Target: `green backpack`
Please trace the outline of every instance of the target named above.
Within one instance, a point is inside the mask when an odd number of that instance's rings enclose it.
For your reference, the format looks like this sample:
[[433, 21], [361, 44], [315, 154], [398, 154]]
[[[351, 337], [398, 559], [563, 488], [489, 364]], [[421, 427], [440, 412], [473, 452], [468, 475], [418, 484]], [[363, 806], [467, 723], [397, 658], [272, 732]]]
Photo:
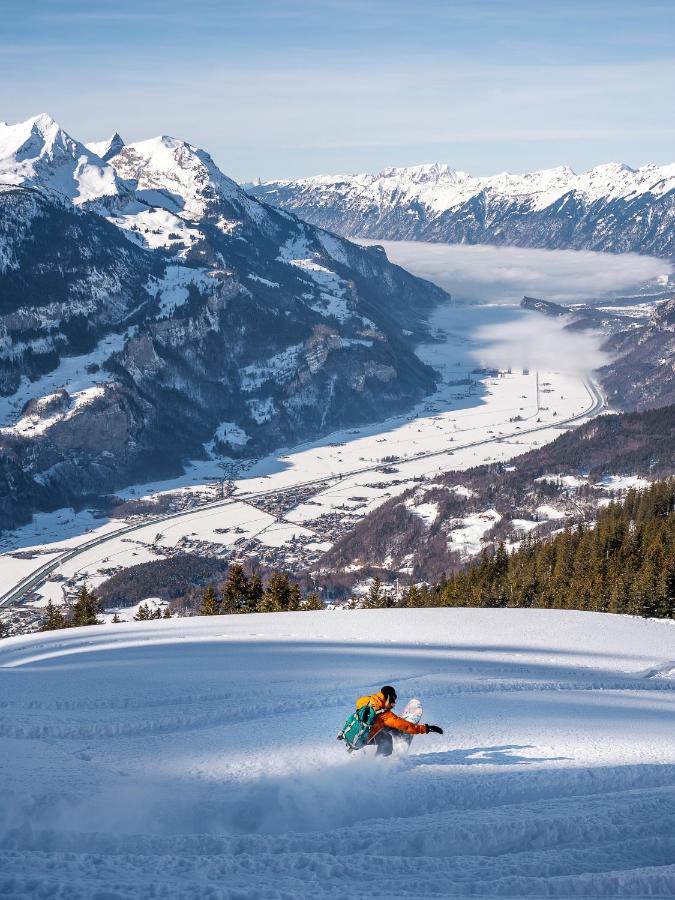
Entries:
[[338, 736], [338, 740], [344, 740], [348, 751], [349, 752], [360, 749], [366, 745], [369, 739], [373, 727], [382, 710], [375, 710], [368, 703], [362, 707], [358, 709], [348, 718]]

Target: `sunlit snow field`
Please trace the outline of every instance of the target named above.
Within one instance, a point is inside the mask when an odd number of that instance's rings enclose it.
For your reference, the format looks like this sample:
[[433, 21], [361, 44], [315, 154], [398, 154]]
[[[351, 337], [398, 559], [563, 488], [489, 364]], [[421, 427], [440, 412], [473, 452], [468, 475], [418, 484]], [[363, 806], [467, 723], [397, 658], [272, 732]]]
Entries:
[[[75, 900], [144, 898], [453, 897], [672, 897], [675, 893], [675, 692], [675, 629], [672, 623], [588, 613], [527, 610], [384, 610], [203, 618], [103, 626], [7, 639], [0, 643], [0, 896]], [[356, 697], [387, 682], [397, 686], [402, 704], [412, 695], [423, 699], [426, 721], [442, 725], [446, 734], [415, 737], [408, 757], [376, 761], [369, 752], [349, 756], [334, 738]]]

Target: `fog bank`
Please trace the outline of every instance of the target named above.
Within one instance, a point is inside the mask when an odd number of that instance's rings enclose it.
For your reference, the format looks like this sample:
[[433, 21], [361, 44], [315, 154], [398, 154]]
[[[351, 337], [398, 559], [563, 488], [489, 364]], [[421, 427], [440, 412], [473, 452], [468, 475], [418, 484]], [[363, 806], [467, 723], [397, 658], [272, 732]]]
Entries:
[[417, 275], [432, 281], [450, 292], [455, 299], [510, 304], [518, 302], [526, 295], [562, 302], [582, 302], [635, 291], [647, 282], [672, 273], [674, 267], [666, 260], [635, 254], [615, 254], [587, 251], [531, 249], [480, 245], [473, 246], [409, 241], [359, 241], [365, 244], [378, 244], [384, 247], [390, 260]]

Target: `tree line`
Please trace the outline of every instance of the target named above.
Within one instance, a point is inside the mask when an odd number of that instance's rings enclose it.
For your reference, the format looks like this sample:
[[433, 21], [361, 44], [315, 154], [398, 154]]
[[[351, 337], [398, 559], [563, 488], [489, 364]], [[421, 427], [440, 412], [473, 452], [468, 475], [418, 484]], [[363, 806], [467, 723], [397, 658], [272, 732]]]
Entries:
[[509, 553], [501, 542], [495, 549], [484, 551], [479, 561], [430, 587], [411, 586], [404, 594], [401, 605], [409, 607], [431, 606], [516, 607], [585, 610], [675, 619], [675, 478], [655, 483], [644, 491], [630, 490], [623, 502], [613, 502], [599, 512], [596, 523], [568, 526], [549, 541], [526, 538], [517, 551]]
[[230, 566], [227, 578], [220, 592], [216, 591], [213, 585], [209, 585], [203, 593], [200, 609], [200, 615], [209, 615], [243, 613], [260, 613], [324, 609], [323, 603], [314, 591], [304, 598], [298, 583], [291, 583], [287, 573], [274, 571], [269, 576], [265, 585], [259, 574], [254, 572], [249, 576], [242, 565], [236, 563]]
[[[482, 553], [481, 558], [467, 568], [429, 585], [412, 585], [399, 598], [376, 576], [365, 597], [348, 602], [347, 608], [436, 607], [512, 607], [584, 610], [675, 619], [675, 478], [654, 483], [644, 491], [630, 490], [622, 502], [613, 502], [599, 512], [596, 523], [568, 525], [550, 540], [526, 537], [515, 552], [508, 552], [503, 543]], [[250, 574], [238, 562], [229, 567], [227, 579], [218, 590], [210, 583], [202, 593], [200, 615], [273, 612], [324, 609], [322, 601], [314, 591], [305, 596], [285, 572], [272, 571], [265, 582], [257, 572]], [[100, 624], [101, 600], [85, 584], [71, 607], [65, 610], [48, 602], [41, 631]], [[170, 609], [153, 611], [143, 603], [134, 618], [138, 621], [171, 616]]]
[[[227, 579], [218, 593], [211, 583], [203, 592], [199, 614], [204, 615], [322, 610], [325, 606], [315, 592], [303, 597], [299, 584], [291, 582], [287, 573], [274, 571], [269, 576], [265, 584], [259, 574], [255, 572], [249, 576], [242, 565], [234, 564], [229, 567]], [[54, 605], [50, 599], [39, 631], [48, 631], [66, 628], [102, 624], [100, 617], [102, 609], [101, 599], [85, 584], [80, 589], [76, 599], [69, 609]], [[170, 606], [165, 607], [163, 612], [158, 608], [153, 611], [147, 603], [141, 603], [133, 620], [140, 621], [172, 618]], [[112, 618], [111, 623], [121, 622], [116, 613]]]
[[[53, 604], [51, 597], [48, 602], [43, 620], [39, 630], [46, 631], [103, 624], [99, 616], [102, 611], [101, 599], [84, 584], [80, 589], [74, 602], [69, 608], [64, 609]], [[153, 611], [146, 603], [142, 603], [134, 617], [134, 621], [141, 621], [164, 618], [173, 618], [169, 606], [165, 607], [163, 612], [159, 607]], [[117, 623], [122, 621], [116, 612], [110, 622]]]

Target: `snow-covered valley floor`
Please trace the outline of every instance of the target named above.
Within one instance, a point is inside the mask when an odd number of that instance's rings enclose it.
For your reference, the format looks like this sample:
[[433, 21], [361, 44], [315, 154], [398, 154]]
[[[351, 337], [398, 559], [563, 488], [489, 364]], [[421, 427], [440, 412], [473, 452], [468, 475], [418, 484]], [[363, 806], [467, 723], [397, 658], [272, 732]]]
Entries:
[[[329, 612], [201, 618], [103, 626], [7, 639], [0, 644], [0, 897], [122, 900], [128, 898], [475, 897], [672, 897], [675, 893], [675, 625], [671, 622], [558, 611], [453, 609]], [[402, 702], [417, 695], [425, 702], [425, 721], [443, 725], [446, 734], [415, 737], [409, 757], [375, 761], [368, 751], [349, 757], [334, 737], [357, 696], [387, 683], [396, 684]]]

